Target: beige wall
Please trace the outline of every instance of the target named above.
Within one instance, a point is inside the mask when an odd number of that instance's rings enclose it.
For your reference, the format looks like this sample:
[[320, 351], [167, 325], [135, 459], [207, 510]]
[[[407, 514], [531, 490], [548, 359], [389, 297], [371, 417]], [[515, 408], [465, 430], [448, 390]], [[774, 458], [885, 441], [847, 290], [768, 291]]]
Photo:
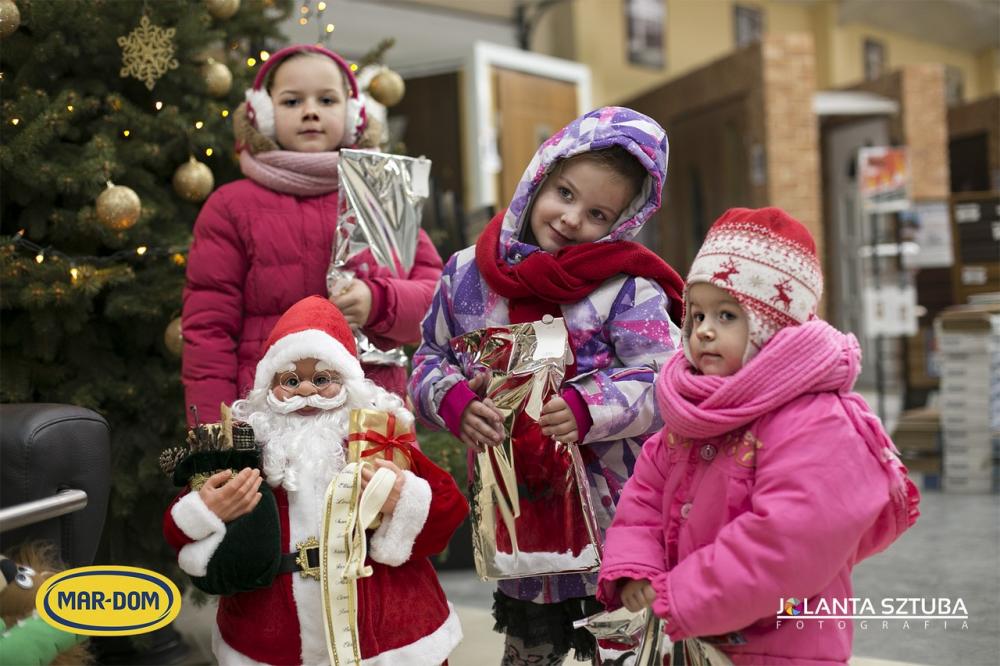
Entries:
[[592, 68], [594, 105], [618, 103], [726, 56], [734, 51], [734, 5], [743, 4], [764, 10], [764, 31], [770, 35], [810, 33], [815, 47], [815, 70], [817, 89], [835, 89], [856, 84], [863, 80], [863, 43], [866, 38], [878, 39], [886, 46], [887, 72], [909, 64], [936, 63], [955, 67], [963, 73], [966, 100], [975, 100], [1000, 91], [1000, 51], [993, 49], [978, 53], [939, 46], [925, 41], [856, 23], [839, 25], [836, 3], [831, 0], [796, 2], [784, 0], [666, 0], [665, 33], [666, 45], [665, 68], [655, 69], [627, 63], [624, 0], [573, 0], [547, 12], [539, 23], [532, 43], [536, 50], [580, 61]]
[[828, 87], [837, 88], [863, 81], [863, 44], [865, 39], [876, 39], [885, 45], [886, 71], [894, 70], [906, 65], [935, 63], [955, 67], [961, 71], [964, 79], [966, 100], [971, 100], [986, 96], [994, 91], [983, 87], [979, 61], [976, 53], [949, 48], [859, 24], [848, 24], [835, 29], [833, 61], [833, 76]]

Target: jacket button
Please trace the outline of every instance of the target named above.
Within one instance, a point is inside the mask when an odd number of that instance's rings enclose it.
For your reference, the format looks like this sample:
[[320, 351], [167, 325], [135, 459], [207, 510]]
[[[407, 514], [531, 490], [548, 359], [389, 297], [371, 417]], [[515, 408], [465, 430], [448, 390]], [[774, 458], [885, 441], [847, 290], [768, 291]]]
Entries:
[[689, 502], [684, 504], [681, 508], [680, 513], [682, 518], [685, 519], [687, 518], [690, 512], [693, 504]]
[[703, 460], [707, 461], [711, 461], [716, 457], [717, 453], [717, 447], [711, 444], [706, 444], [701, 447], [700, 451], [700, 455]]

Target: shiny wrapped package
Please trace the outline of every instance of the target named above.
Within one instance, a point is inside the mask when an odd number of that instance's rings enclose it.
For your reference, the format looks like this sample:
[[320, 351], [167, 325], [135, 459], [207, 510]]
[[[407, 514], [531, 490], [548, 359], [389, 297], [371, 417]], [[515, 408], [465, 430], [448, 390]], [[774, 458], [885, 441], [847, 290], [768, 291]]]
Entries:
[[[374, 267], [361, 260], [361, 255], [368, 252], [376, 266], [387, 268], [394, 277], [405, 277], [412, 268], [416, 254], [423, 204], [429, 193], [430, 160], [369, 151], [340, 150], [338, 220], [333, 242], [330, 266], [327, 273], [327, 286], [329, 295], [336, 295], [347, 289], [356, 275], [365, 273]], [[405, 365], [407, 359], [402, 349], [382, 350], [374, 346], [360, 330], [355, 330], [360, 360], [364, 363], [380, 365]]]
[[665, 634], [663, 621], [649, 609], [634, 613], [622, 607], [612, 611], [604, 611], [574, 622], [574, 628], [584, 627], [596, 638], [598, 646], [596, 664], [607, 666], [625, 664], [632, 666], [732, 666], [731, 660], [715, 646], [722, 644], [736, 645], [745, 642], [741, 634], [737, 633], [717, 637], [685, 639], [673, 644]]
[[474, 555], [478, 574], [485, 580], [517, 578], [550, 574], [597, 571], [600, 564], [599, 534], [578, 446], [562, 444], [542, 434], [538, 421], [543, 405], [558, 392], [573, 357], [564, 320], [548, 316], [542, 321], [481, 329], [450, 340], [466, 378], [486, 372], [490, 375], [484, 397], [491, 399], [504, 418], [504, 442], [475, 455], [472, 510]]
[[413, 431], [400, 427], [393, 414], [385, 411], [370, 409], [352, 409], [350, 415], [347, 462], [371, 461], [377, 458], [393, 461], [401, 470], [410, 470], [413, 466], [411, 450], [416, 441]]

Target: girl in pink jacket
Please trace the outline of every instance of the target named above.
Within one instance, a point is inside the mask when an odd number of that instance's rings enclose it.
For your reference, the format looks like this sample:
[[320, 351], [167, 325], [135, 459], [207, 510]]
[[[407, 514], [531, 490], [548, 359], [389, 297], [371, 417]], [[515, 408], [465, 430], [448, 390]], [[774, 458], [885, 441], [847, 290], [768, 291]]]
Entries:
[[[368, 123], [357, 83], [344, 59], [319, 45], [293, 45], [277, 52], [261, 67], [243, 105], [233, 115], [243, 179], [218, 188], [206, 202], [196, 222], [188, 265], [182, 317], [185, 346], [182, 371], [187, 405], [196, 405], [201, 422], [218, 421], [220, 402], [230, 404], [251, 389], [262, 344], [281, 314], [307, 295], [327, 296], [326, 279], [338, 213], [337, 165], [341, 147], [374, 147], [378, 131]], [[427, 234], [421, 230], [414, 264], [407, 278], [397, 278], [363, 254], [352, 266], [357, 276], [347, 291], [331, 298], [353, 327], [360, 327], [376, 346], [387, 349], [420, 339], [420, 322], [429, 305], [443, 265]], [[388, 390], [404, 396], [407, 372], [404, 366], [363, 366], [368, 377]]]
[[851, 655], [853, 622], [799, 617], [804, 599], [809, 609], [853, 597], [850, 575], [855, 563], [886, 548], [917, 519], [919, 497], [879, 420], [852, 388], [860, 368], [858, 341], [815, 318], [823, 282], [813, 240], [806, 228], [777, 208], [729, 210], [714, 224], [692, 266], [687, 283], [683, 354], [674, 355], [658, 378], [657, 401], [666, 427], [646, 442], [607, 535], [597, 597], [609, 607], [652, 608], [672, 641], [698, 637], [714, 642], [735, 664], [846, 664]]

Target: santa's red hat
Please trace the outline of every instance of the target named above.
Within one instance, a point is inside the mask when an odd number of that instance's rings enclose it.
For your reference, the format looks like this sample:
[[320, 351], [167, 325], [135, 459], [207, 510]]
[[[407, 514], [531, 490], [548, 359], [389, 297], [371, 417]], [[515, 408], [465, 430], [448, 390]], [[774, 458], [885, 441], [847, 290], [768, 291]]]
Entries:
[[[758, 209], [733, 208], [727, 211], [712, 225], [691, 267], [686, 284], [685, 301], [692, 283], [708, 283], [725, 290], [738, 302], [747, 315], [749, 326], [748, 344], [743, 361], [747, 361], [774, 336], [779, 329], [803, 323], [815, 317], [823, 288], [822, 274], [813, 237], [804, 225], [779, 208], [769, 207]], [[687, 315], [682, 337], [684, 351], [690, 361], [689, 340], [692, 327]]]
[[307, 358], [318, 359], [317, 369], [330, 369], [336, 372], [345, 380], [359, 380], [364, 376], [357, 354], [356, 343], [349, 325], [340, 310], [326, 299], [318, 296], [311, 296], [301, 300], [288, 309], [276, 323], [263, 348], [263, 355], [256, 369], [254, 389], [270, 388], [275, 374], [292, 369], [294, 362]]

